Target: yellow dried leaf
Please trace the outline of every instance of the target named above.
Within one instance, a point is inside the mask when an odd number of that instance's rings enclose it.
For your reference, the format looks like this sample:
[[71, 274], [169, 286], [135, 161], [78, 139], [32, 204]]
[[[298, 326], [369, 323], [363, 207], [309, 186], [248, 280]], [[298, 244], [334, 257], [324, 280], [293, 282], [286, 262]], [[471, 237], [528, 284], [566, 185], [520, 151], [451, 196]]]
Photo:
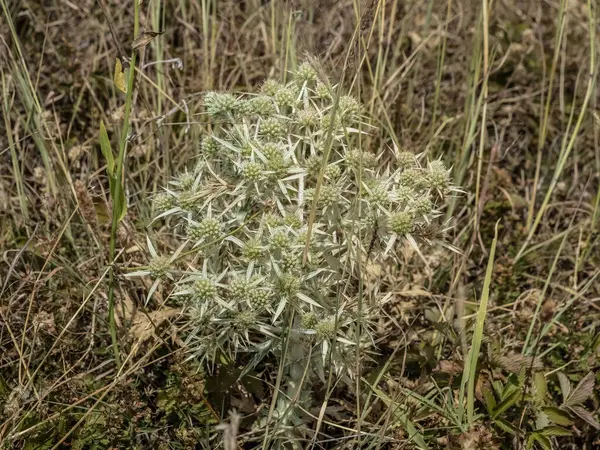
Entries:
[[125, 75], [123, 71], [121, 60], [117, 57], [115, 62], [114, 79], [114, 83], [117, 88], [124, 93], [128, 92], [127, 91], [125, 79]]

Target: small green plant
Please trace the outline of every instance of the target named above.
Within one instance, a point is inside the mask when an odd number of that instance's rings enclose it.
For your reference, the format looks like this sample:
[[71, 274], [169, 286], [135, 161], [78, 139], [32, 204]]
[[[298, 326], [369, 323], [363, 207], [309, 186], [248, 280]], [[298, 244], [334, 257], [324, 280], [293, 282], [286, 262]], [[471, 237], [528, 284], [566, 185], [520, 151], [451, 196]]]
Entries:
[[595, 380], [595, 373], [589, 372], [574, 389], [566, 375], [560, 372], [557, 374], [563, 402], [557, 401], [549, 391], [547, 379], [542, 372], [534, 372], [532, 379], [531, 387], [527, 388], [525, 369], [519, 375], [513, 374], [507, 378], [505, 382], [497, 380], [492, 383], [489, 389], [483, 389], [483, 395], [484, 403], [492, 423], [500, 432], [519, 437], [526, 430], [525, 440], [527, 449], [538, 448], [549, 450], [553, 448], [553, 439], [562, 436], [573, 436], [572, 428], [576, 423], [587, 424], [596, 429], [600, 429], [600, 425], [594, 418], [592, 413], [585, 408], [584, 403], [593, 396]]
[[[376, 291], [365, 293], [361, 284], [361, 270], [366, 258], [381, 261], [393, 261], [401, 244], [427, 240], [427, 230], [437, 219], [445, 197], [454, 190], [446, 167], [438, 159], [422, 166], [415, 154], [392, 149], [385, 159], [359, 147], [357, 137], [367, 129], [360, 104], [353, 96], [343, 95], [326, 80], [321, 80], [312, 66], [304, 62], [286, 85], [269, 79], [258, 94], [238, 96], [230, 93], [208, 92], [204, 98], [205, 111], [212, 121], [212, 131], [202, 137], [194, 170], [180, 174], [155, 199], [156, 219], [166, 219], [182, 242], [174, 255], [160, 256], [150, 242], [152, 258], [147, 270], [135, 273], [155, 278], [151, 293], [168, 277], [176, 282], [170, 301], [184, 303], [192, 327], [186, 338], [191, 351], [210, 366], [242, 361], [248, 371], [267, 356], [275, 357], [285, 374], [286, 399], [276, 413], [283, 420], [289, 405], [305, 397], [299, 393], [315, 380], [326, 381], [328, 372], [349, 385], [355, 376], [356, 357], [365, 358], [374, 344], [373, 323], [389, 293]], [[375, 239], [380, 244], [371, 252]]]

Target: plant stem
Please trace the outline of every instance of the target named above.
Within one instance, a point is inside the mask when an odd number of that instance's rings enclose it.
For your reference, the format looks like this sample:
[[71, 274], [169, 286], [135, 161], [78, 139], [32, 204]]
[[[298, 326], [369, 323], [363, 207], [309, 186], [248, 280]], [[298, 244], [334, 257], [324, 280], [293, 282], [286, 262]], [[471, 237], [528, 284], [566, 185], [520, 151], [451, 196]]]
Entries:
[[[109, 305], [109, 321], [110, 331], [115, 360], [117, 367], [121, 365], [116, 326], [115, 315], [115, 280], [114, 261], [116, 250], [116, 238], [120, 216], [120, 208], [116, 208], [116, 203], [121, 196], [123, 188], [124, 166], [128, 136], [130, 128], [130, 115], [132, 111], [136, 57], [135, 51], [133, 49], [129, 65], [127, 89], [122, 133], [121, 133], [118, 157], [116, 162], [115, 187], [113, 202], [109, 254], [109, 258], [111, 262], [111, 267], [109, 279], [109, 293], [108, 297]], [[134, 6], [134, 39], [139, 33], [139, 1], [133, 0]]]

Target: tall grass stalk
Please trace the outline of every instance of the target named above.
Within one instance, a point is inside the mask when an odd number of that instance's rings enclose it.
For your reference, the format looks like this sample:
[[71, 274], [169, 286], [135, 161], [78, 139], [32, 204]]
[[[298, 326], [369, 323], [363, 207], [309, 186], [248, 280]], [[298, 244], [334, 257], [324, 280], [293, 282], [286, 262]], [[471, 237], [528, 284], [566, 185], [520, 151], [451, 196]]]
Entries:
[[595, 90], [599, 66], [596, 60], [596, 27], [597, 25], [594, 11], [592, 7], [591, 0], [588, 0], [589, 40], [590, 51], [589, 54], [589, 68], [587, 88], [575, 125], [569, 137], [567, 132], [565, 135], [556, 167], [549, 186], [543, 201], [530, 228], [526, 239], [515, 258], [515, 262], [519, 260], [534, 236], [541, 221], [546, 211], [555, 188], [559, 181], [568, 159], [580, 133], [581, 127], [586, 114], [589, 103]]
[[[115, 257], [118, 225], [121, 218], [122, 209], [126, 205], [118, 205], [122, 201], [123, 191], [124, 164], [127, 146], [127, 140], [130, 128], [130, 117], [133, 104], [133, 98], [135, 74], [136, 52], [134, 49], [131, 56], [128, 76], [123, 125], [120, 139], [118, 156], [116, 162], [116, 171], [114, 187], [114, 192], [111, 192], [113, 203], [111, 223], [111, 229], [109, 253], [110, 262], [112, 266], [109, 277], [109, 293], [108, 297], [109, 305], [109, 323], [114, 355], [117, 366], [120, 366], [120, 355], [118, 343], [115, 314], [115, 294], [116, 282], [114, 261]], [[139, 2], [134, 0], [134, 39], [139, 33]]]

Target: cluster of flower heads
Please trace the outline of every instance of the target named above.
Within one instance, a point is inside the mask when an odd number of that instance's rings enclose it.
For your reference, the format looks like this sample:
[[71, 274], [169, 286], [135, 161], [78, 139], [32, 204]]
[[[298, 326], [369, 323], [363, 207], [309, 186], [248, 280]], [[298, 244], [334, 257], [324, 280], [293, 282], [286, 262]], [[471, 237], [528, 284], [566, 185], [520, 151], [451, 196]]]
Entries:
[[[414, 154], [394, 149], [386, 160], [358, 146], [358, 135], [367, 131], [360, 103], [353, 96], [341, 95], [307, 63], [302, 63], [287, 84], [268, 79], [257, 95], [208, 92], [204, 98], [204, 107], [211, 120], [211, 132], [205, 134], [199, 144], [196, 168], [181, 174], [154, 200], [158, 218], [168, 218], [181, 236], [182, 244], [174, 256], [158, 256], [150, 243], [153, 258], [146, 273], [156, 278], [152, 293], [161, 279], [171, 278], [177, 285], [171, 299], [184, 303], [194, 326], [188, 340], [199, 356], [211, 360], [224, 357], [233, 360], [243, 352], [255, 357], [256, 361], [268, 354], [280, 352], [286, 336], [309, 344], [318, 371], [322, 376], [324, 363], [331, 354], [338, 363], [372, 345], [371, 322], [386, 292], [375, 292], [376, 298], [365, 299], [360, 280], [360, 269], [367, 256], [372, 259], [394, 258], [398, 245], [406, 240], [414, 244], [439, 214], [437, 208], [452, 189], [448, 170], [439, 159], [422, 166]], [[181, 268], [181, 254], [192, 255]], [[341, 362], [333, 367], [343, 371], [347, 366]], [[380, 243], [373, 252], [374, 239]]]

